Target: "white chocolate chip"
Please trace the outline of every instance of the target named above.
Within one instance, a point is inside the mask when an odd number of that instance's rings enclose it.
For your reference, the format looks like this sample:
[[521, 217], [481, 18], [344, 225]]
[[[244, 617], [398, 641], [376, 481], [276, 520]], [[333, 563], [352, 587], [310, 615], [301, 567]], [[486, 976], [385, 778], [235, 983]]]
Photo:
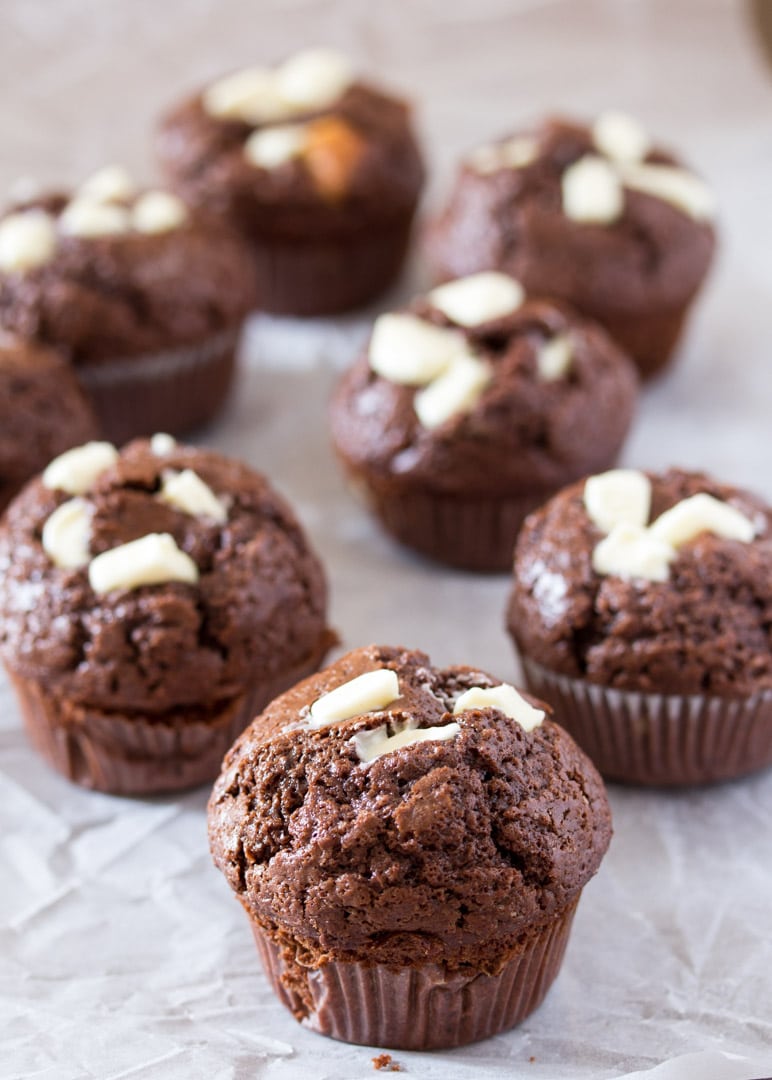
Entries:
[[537, 368], [540, 378], [545, 381], [554, 381], [565, 376], [570, 369], [573, 356], [573, 346], [569, 334], [556, 334], [541, 346], [537, 355]]
[[208, 518], [221, 525], [227, 521], [227, 510], [208, 485], [191, 468], [178, 472], [171, 470], [163, 474], [161, 490], [158, 497], [161, 501], [191, 516]]
[[56, 232], [52, 218], [42, 210], [35, 209], [12, 214], [0, 221], [0, 269], [4, 271], [23, 271], [45, 264], [53, 257], [56, 245]]
[[330, 49], [317, 48], [301, 51], [284, 62], [275, 72], [276, 83], [280, 97], [297, 110], [322, 109], [331, 105], [340, 98], [353, 81], [353, 71], [347, 58]]
[[416, 393], [414, 399], [414, 409], [422, 426], [430, 430], [436, 428], [456, 414], [466, 412], [472, 409], [490, 380], [492, 372], [489, 365], [470, 355], [456, 357], [445, 372], [435, 379], [427, 386]]
[[521, 307], [525, 294], [521, 284], [508, 275], [494, 271], [478, 273], [447, 283], [431, 291], [427, 298], [432, 305], [454, 322], [466, 327], [474, 326], [512, 313]]
[[460, 735], [461, 727], [456, 721], [445, 725], [425, 728], [417, 728], [414, 722], [396, 722], [393, 726], [393, 734], [389, 735], [389, 725], [382, 725], [372, 730], [359, 732], [350, 739], [361, 762], [369, 763], [384, 755], [404, 747], [429, 741], [447, 741]]
[[247, 140], [244, 146], [244, 154], [251, 164], [264, 169], [273, 169], [288, 162], [302, 154], [306, 146], [308, 125], [302, 124], [294, 124], [271, 127], [255, 131]]
[[384, 708], [400, 696], [399, 681], [396, 673], [390, 669], [377, 669], [358, 676], [317, 699], [311, 706], [308, 723], [311, 728], [318, 729], [367, 713]]
[[471, 709], [495, 708], [517, 722], [526, 731], [531, 731], [543, 723], [545, 712], [534, 707], [510, 684], [501, 684], [494, 687], [473, 687], [461, 694], [455, 702], [453, 713], [457, 715]]
[[188, 220], [188, 212], [185, 203], [178, 197], [168, 192], [156, 190], [145, 192], [134, 205], [131, 214], [131, 222], [134, 229], [145, 234], [159, 234], [178, 228]]
[[613, 575], [626, 579], [642, 579], [662, 583], [668, 579], [670, 562], [676, 557], [676, 551], [672, 546], [652, 534], [651, 530], [628, 522], [621, 522], [595, 547], [592, 560], [593, 569], [600, 575]]
[[653, 536], [677, 549], [705, 531], [721, 537], [747, 543], [753, 540], [755, 533], [754, 524], [735, 507], [706, 493], [700, 493], [683, 500], [665, 512], [652, 523], [650, 530]]
[[442, 327], [437, 327], [413, 315], [407, 314], [385, 314], [376, 319], [369, 347], [369, 364], [375, 372], [390, 381], [406, 385], [425, 385], [441, 374], [456, 356], [463, 354], [467, 349], [465, 338], [460, 332]]
[[141, 538], [104, 552], [93, 559], [89, 567], [89, 582], [95, 593], [102, 594], [118, 589], [133, 589], [141, 586], [177, 581], [195, 585], [199, 579], [198, 569], [194, 561], [178, 547], [173, 537], [167, 533], [151, 533]]
[[41, 540], [43, 548], [55, 565], [61, 568], [76, 568], [86, 565], [90, 559], [89, 549], [92, 508], [86, 500], [76, 497], [60, 505], [48, 518], [43, 527]]
[[119, 454], [113, 445], [107, 442], [93, 441], [67, 451], [53, 459], [42, 474], [42, 483], [46, 488], [62, 490], [73, 495], [83, 494], [89, 490], [101, 474], [116, 463]]
[[90, 198], [77, 197], [69, 203], [59, 218], [59, 225], [62, 232], [68, 235], [88, 238], [122, 234], [130, 230], [131, 224], [131, 215], [127, 208], [109, 203], [98, 202]]
[[584, 506], [592, 522], [607, 535], [618, 524], [625, 523], [644, 528], [648, 523], [651, 504], [651, 482], [645, 474], [637, 470], [625, 469], [615, 469], [588, 478], [585, 483], [583, 496]]
[[538, 140], [530, 136], [517, 136], [499, 143], [489, 144], [476, 148], [468, 155], [467, 160], [473, 169], [479, 173], [486, 175], [504, 168], [515, 169], [523, 168], [532, 163], [538, 155]]
[[167, 456], [173, 452], [177, 446], [177, 442], [171, 434], [163, 433], [155, 433], [150, 440], [150, 451], [156, 456], [162, 457]]
[[620, 167], [620, 177], [625, 187], [647, 194], [668, 203], [697, 221], [710, 221], [715, 216], [716, 204], [714, 194], [702, 180], [686, 170], [678, 167], [656, 164], [632, 164]]
[[210, 115], [216, 118], [238, 120], [252, 124], [272, 122], [287, 118], [294, 111], [280, 96], [273, 71], [259, 67], [250, 67], [227, 76], [208, 87], [202, 95], [203, 108]]
[[119, 165], [111, 165], [103, 168], [95, 173], [79, 186], [78, 197], [90, 201], [103, 202], [126, 201], [132, 198], [136, 191], [136, 186], [132, 178], [126, 169]]
[[651, 141], [647, 132], [638, 121], [622, 112], [610, 110], [598, 116], [592, 128], [593, 143], [599, 152], [614, 161], [629, 163], [643, 161], [651, 147]]
[[590, 224], [610, 224], [621, 216], [624, 206], [624, 194], [621, 182], [614, 168], [606, 161], [598, 156], [586, 155], [567, 168], [562, 177], [562, 202], [565, 215], [576, 222]]

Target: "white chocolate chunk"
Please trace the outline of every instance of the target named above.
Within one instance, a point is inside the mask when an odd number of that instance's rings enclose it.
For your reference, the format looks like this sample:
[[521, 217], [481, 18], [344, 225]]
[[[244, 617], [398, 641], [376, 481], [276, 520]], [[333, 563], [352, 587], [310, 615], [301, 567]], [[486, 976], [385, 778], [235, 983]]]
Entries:
[[621, 182], [614, 168], [606, 161], [598, 156], [586, 155], [567, 168], [562, 177], [562, 202], [565, 215], [576, 222], [590, 224], [610, 224], [621, 216], [624, 205], [624, 194]]
[[90, 559], [89, 549], [92, 508], [86, 500], [76, 497], [60, 505], [48, 518], [43, 527], [41, 540], [43, 548], [55, 565], [61, 568], [76, 568], [86, 565]]
[[201, 97], [204, 110], [211, 116], [222, 119], [239, 120], [254, 124], [269, 122], [288, 118], [292, 110], [279, 94], [274, 72], [265, 68], [254, 66], [236, 72], [219, 80], [206, 89]]
[[651, 524], [650, 531], [654, 536], [677, 549], [703, 532], [708, 532], [721, 537], [747, 543], [753, 540], [755, 533], [754, 524], [735, 507], [706, 493], [700, 493], [683, 500], [662, 514]]
[[437, 327], [411, 314], [390, 314], [379, 316], [375, 322], [369, 348], [369, 364], [375, 372], [390, 381], [406, 385], [425, 385], [442, 374], [456, 356], [463, 354], [467, 348], [465, 339], [460, 332], [442, 327]]
[[67, 451], [52, 460], [42, 474], [42, 483], [46, 488], [62, 490], [70, 494], [79, 495], [88, 491], [102, 473], [118, 461], [118, 452], [113, 445], [107, 442], [93, 441]]
[[656, 164], [632, 164], [620, 167], [620, 175], [622, 182], [626, 187], [652, 196], [668, 203], [697, 221], [709, 221], [715, 216], [716, 202], [714, 194], [702, 180], [686, 170], [678, 167]]
[[110, 165], [99, 170], [79, 186], [78, 197], [90, 201], [103, 202], [126, 201], [132, 198], [136, 191], [136, 186], [131, 176], [122, 165]]
[[483, 175], [487, 175], [504, 168], [515, 169], [523, 168], [532, 163], [538, 155], [538, 140], [530, 136], [516, 136], [499, 143], [487, 144], [477, 148], [468, 155], [467, 160], [473, 169]]
[[638, 121], [622, 112], [610, 110], [601, 114], [596, 120], [592, 128], [593, 142], [598, 151], [611, 160], [619, 162], [639, 162], [645, 158], [651, 147], [651, 141], [647, 132]]
[[9, 215], [0, 222], [0, 271], [23, 271], [45, 264], [53, 257], [56, 245], [56, 233], [53, 219], [42, 210], [30, 210]]
[[171, 454], [177, 446], [177, 442], [174, 437], [167, 433], [155, 433], [150, 440], [150, 448], [152, 453], [156, 456], [162, 457]]
[[219, 524], [227, 522], [227, 511], [224, 505], [207, 484], [191, 468], [179, 472], [171, 470], [165, 473], [162, 478], [162, 488], [157, 496], [161, 501], [191, 516], [208, 518]]
[[668, 579], [670, 562], [676, 557], [676, 550], [669, 544], [652, 534], [651, 530], [628, 522], [621, 522], [595, 547], [592, 560], [593, 569], [600, 575], [612, 575], [627, 579], [642, 579], [662, 583]]
[[541, 346], [537, 355], [537, 368], [540, 378], [545, 381], [554, 381], [565, 376], [570, 371], [573, 355], [573, 346], [569, 334], [556, 334]]
[[302, 154], [306, 146], [308, 125], [301, 124], [270, 127], [255, 131], [247, 140], [244, 146], [244, 154], [251, 164], [264, 169], [272, 169], [288, 162]]
[[494, 271], [477, 273], [448, 283], [431, 290], [427, 298], [432, 305], [454, 322], [466, 327], [474, 326], [512, 313], [520, 307], [526, 295], [520, 283], [508, 275]]
[[398, 675], [390, 669], [377, 669], [358, 676], [317, 699], [310, 708], [309, 726], [314, 729], [319, 729], [357, 716], [384, 708], [400, 696]]
[[461, 727], [457, 722], [451, 722], [443, 726], [419, 728], [412, 723], [405, 724], [398, 722], [394, 725], [393, 734], [389, 735], [389, 727], [385, 724], [373, 730], [359, 732], [350, 739], [361, 762], [369, 763], [400, 748], [429, 741], [448, 741], [460, 735]]
[[316, 48], [301, 51], [288, 59], [275, 72], [276, 85], [280, 97], [298, 111], [325, 108], [337, 101], [353, 81], [353, 70], [347, 58], [330, 49]]
[[415, 394], [414, 401], [414, 409], [422, 426], [430, 430], [436, 428], [456, 414], [468, 411], [472, 409], [490, 380], [492, 372], [489, 365], [470, 355], [456, 357], [445, 372]]
[[185, 203], [178, 197], [168, 192], [152, 190], [142, 195], [134, 205], [131, 214], [131, 223], [134, 229], [145, 234], [159, 234], [178, 228], [188, 220], [188, 212]]
[[131, 215], [127, 208], [109, 203], [99, 202], [89, 198], [78, 197], [68, 204], [59, 219], [59, 225], [62, 232], [68, 235], [88, 238], [122, 234], [130, 230], [131, 224]]
[[600, 530], [607, 534], [618, 524], [625, 523], [643, 528], [648, 524], [651, 502], [651, 482], [645, 474], [637, 470], [627, 469], [615, 469], [588, 478], [585, 483], [583, 497], [584, 505], [589, 517]]
[[526, 731], [530, 731], [542, 724], [546, 713], [531, 705], [511, 684], [501, 684], [494, 687], [473, 687], [461, 694], [455, 702], [453, 713], [457, 715], [469, 709], [495, 708], [517, 722]]
[[198, 569], [194, 561], [178, 547], [173, 537], [167, 533], [152, 533], [138, 539], [104, 552], [93, 559], [89, 567], [89, 582], [95, 593], [102, 594], [118, 589], [133, 589], [141, 586], [177, 581], [196, 585], [199, 579]]

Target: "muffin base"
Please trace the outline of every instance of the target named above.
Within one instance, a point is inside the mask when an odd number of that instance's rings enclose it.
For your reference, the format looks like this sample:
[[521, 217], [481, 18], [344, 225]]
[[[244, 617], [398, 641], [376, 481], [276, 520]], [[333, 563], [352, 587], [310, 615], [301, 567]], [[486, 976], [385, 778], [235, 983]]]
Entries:
[[526, 516], [541, 505], [553, 494], [552, 490], [499, 498], [487, 497], [469, 498], [441, 493], [379, 491], [363, 476], [355, 476], [349, 472], [352, 488], [379, 520], [387, 532], [403, 544], [432, 559], [459, 569], [490, 573], [511, 571], [516, 537]]
[[303, 239], [268, 237], [255, 233], [250, 236], [256, 270], [257, 288], [261, 309], [272, 313], [305, 316], [332, 315], [359, 307], [378, 296], [395, 280], [405, 260], [411, 232], [412, 217], [338, 236]]
[[234, 373], [238, 328], [231, 328], [200, 344], [149, 355], [118, 359], [98, 364], [77, 366], [75, 370], [81, 384], [91, 399], [106, 436], [118, 445], [138, 436], [149, 436], [160, 431], [178, 436], [205, 423], [219, 411], [229, 391]]
[[735, 779], [772, 765], [772, 691], [764, 691], [743, 699], [633, 692], [606, 687], [553, 672], [525, 657], [521, 660], [528, 690], [554, 707], [557, 721], [571, 733], [605, 778], [632, 784], [654, 786], [695, 785]]
[[327, 637], [313, 655], [269, 681], [260, 684], [222, 705], [209, 716], [198, 710], [180, 711], [159, 716], [110, 712], [60, 699], [34, 680], [21, 677], [7, 668], [31, 743], [53, 768], [82, 787], [118, 795], [142, 795], [183, 790], [212, 780], [219, 771], [224, 756], [238, 735], [275, 696], [317, 670], [333, 641]]
[[353, 961], [329, 960], [316, 967], [307, 967], [289, 945], [278, 945], [251, 916], [250, 922], [263, 966], [279, 999], [303, 1025], [316, 1032], [348, 1043], [405, 1050], [427, 1050], [457, 1047], [495, 1035], [518, 1024], [539, 1006], [560, 969], [578, 899], [547, 924], [524, 933], [517, 947], [503, 958], [499, 970], [494, 975], [465, 966], [454, 970], [437, 964], [397, 967]]
[[618, 313], [606, 309], [593, 311], [586, 307], [584, 313], [600, 322], [617, 343], [628, 353], [636, 365], [642, 378], [649, 379], [660, 373], [668, 364], [678, 344], [686, 320], [692, 297], [686, 303], [675, 309], [645, 313]]

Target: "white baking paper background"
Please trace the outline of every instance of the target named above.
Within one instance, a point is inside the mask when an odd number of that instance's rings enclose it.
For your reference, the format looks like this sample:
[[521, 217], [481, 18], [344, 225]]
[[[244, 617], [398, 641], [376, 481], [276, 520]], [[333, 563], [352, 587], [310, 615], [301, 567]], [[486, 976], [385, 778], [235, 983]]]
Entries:
[[[556, 106], [586, 116], [607, 105], [627, 108], [676, 145], [712, 180], [721, 204], [722, 253], [673, 372], [646, 391], [624, 461], [635, 466], [699, 465], [772, 498], [772, 92], [739, 3], [705, 0], [558, 3], [497, 0], [402, 0], [378, 6], [356, 0], [115, 2], [5, 0], [0, 7], [0, 180], [5, 191], [20, 172], [73, 182], [109, 159], [148, 171], [147, 127], [161, 103], [219, 71], [316, 41], [342, 45], [422, 102], [421, 122], [435, 170], [429, 203], [448, 187], [450, 164], [463, 149]], [[8, 687], [0, 680], [0, 1077], [42, 1080], [279, 1080], [372, 1077], [374, 1049], [347, 1046], [308, 1033], [276, 1002], [260, 970], [243, 913], [209, 859], [205, 830], [206, 791], [146, 800], [118, 799], [79, 790], [48, 770], [27, 746]], [[585, 890], [561, 974], [542, 1007], [515, 1031], [453, 1053], [392, 1053], [408, 1075], [434, 1080], [505, 1077], [539, 1080], [599, 1080], [633, 1074], [651, 1080], [745, 1080], [772, 1075], [772, 773], [714, 789], [672, 794], [611, 788], [616, 834], [601, 871]], [[329, 570], [333, 620], [347, 648], [373, 641], [423, 647], [438, 663], [471, 662], [510, 680], [519, 675], [503, 626], [507, 577], [480, 578], [427, 565], [392, 546], [348, 496], [328, 449], [324, 407], [335, 376], [363, 341], [371, 312], [340, 320], [252, 319], [243, 350], [243, 374], [227, 413], [201, 440], [264, 469], [295, 503]], [[399, 302], [427, 281], [419, 258], [384, 306]]]

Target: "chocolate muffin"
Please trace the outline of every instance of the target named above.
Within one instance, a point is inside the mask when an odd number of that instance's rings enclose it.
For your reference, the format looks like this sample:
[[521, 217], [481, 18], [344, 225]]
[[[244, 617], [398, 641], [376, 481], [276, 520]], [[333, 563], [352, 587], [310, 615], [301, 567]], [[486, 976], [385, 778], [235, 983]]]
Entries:
[[12, 503], [0, 528], [0, 655], [11, 678], [32, 743], [57, 770], [83, 786], [118, 794], [136, 794], [185, 788], [213, 778], [231, 741], [272, 697], [318, 666], [334, 638], [325, 623], [326, 588], [323, 571], [290, 508], [261, 475], [214, 452], [180, 446], [166, 435], [129, 444], [120, 454], [108, 443], [91, 443], [60, 456]]
[[429, 254], [440, 280], [488, 269], [501, 269], [515, 276], [531, 294], [556, 296], [602, 324], [634, 358], [645, 377], [661, 369], [675, 348], [689, 308], [706, 275], [715, 247], [714, 200], [709, 188], [668, 152], [653, 145], [647, 133], [631, 118], [614, 112], [601, 115], [591, 127], [562, 119], [549, 119], [523, 133], [477, 148], [462, 161], [449, 202], [429, 230]]
[[568, 481], [613, 463], [628, 430], [637, 396], [635, 367], [603, 330], [549, 299], [526, 299], [520, 283], [501, 273], [480, 273], [439, 288], [414, 302], [407, 311], [380, 316], [363, 354], [340, 381], [331, 406], [332, 440], [347, 476], [388, 531], [401, 542], [434, 559], [473, 571], [509, 570], [516, 534], [525, 516]]
[[619, 469], [568, 487], [525, 522], [517, 547], [507, 626], [520, 652], [529, 688], [556, 707], [562, 721], [607, 777], [643, 784], [686, 784], [732, 778], [772, 764], [772, 510], [756, 497], [702, 474], [673, 470], [661, 475]]
[[265, 969], [281, 1001], [310, 1029], [354, 1043], [419, 1050], [457, 1046], [509, 1029], [538, 1006], [559, 970], [580, 891], [597, 869], [611, 837], [610, 813], [603, 785], [593, 766], [541, 703], [524, 698], [514, 688], [470, 667], [434, 668], [423, 652], [373, 646], [356, 650], [276, 699], [241, 736], [226, 758], [209, 804], [209, 830], [213, 857], [246, 910]]
[[158, 190], [140, 191], [123, 169], [110, 166], [89, 179], [73, 195], [55, 194], [12, 207], [0, 219], [0, 325], [31, 343], [55, 347], [71, 360], [79, 379], [93, 401], [106, 434], [117, 442], [161, 429], [179, 433], [201, 425], [219, 411], [231, 383], [237, 340], [242, 321], [256, 300], [252, 263], [240, 240], [218, 225], [196, 219], [177, 196]]
[[0, 331], [0, 512], [27, 481], [36, 474], [55, 456], [73, 446], [96, 437], [99, 432], [97, 420], [69, 364], [55, 352], [32, 345]]
[[379, 294], [395, 279], [405, 258], [413, 216], [425, 176], [407, 105], [357, 78], [347, 59], [327, 50], [316, 49], [298, 53], [276, 68], [252, 67], [221, 78], [163, 116], [157, 142], [159, 159], [170, 182], [187, 202], [213, 218], [225, 218], [251, 245], [256, 266], [261, 306], [270, 311], [301, 315], [324, 315], [357, 307]]

